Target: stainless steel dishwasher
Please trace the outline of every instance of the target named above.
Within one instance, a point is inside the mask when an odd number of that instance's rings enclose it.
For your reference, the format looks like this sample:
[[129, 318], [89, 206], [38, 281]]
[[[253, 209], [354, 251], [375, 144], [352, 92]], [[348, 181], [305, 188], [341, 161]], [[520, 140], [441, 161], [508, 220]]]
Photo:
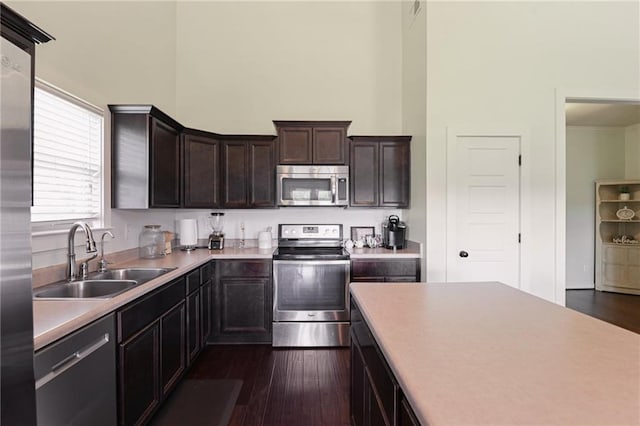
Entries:
[[36, 352], [35, 363], [37, 421], [39, 426], [58, 425], [115, 425], [117, 421], [116, 388], [115, 315], [111, 314]]

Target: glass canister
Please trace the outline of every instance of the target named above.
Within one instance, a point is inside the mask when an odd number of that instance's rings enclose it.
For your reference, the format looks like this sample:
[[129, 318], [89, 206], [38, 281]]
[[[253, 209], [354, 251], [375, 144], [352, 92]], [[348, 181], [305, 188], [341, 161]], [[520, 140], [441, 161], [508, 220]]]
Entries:
[[139, 236], [139, 257], [148, 259], [161, 257], [165, 255], [165, 249], [164, 234], [160, 229], [162, 225], [144, 225], [143, 229]]

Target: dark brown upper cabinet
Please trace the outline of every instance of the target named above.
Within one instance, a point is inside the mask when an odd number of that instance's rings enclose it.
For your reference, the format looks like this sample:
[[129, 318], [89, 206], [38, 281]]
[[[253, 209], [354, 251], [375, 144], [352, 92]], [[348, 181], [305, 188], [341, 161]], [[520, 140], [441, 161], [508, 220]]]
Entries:
[[327, 164], [344, 165], [348, 164], [348, 155], [346, 133], [351, 121], [274, 121], [278, 134], [279, 156], [279, 164], [293, 165], [298, 164]]
[[164, 208], [181, 207], [181, 162], [180, 135], [183, 127], [170, 117], [152, 105], [108, 105], [112, 115], [112, 207], [129, 209], [146, 208]]
[[219, 176], [220, 144], [217, 135], [193, 129], [185, 129], [183, 136], [183, 196], [183, 208], [219, 208], [219, 194], [220, 180]]
[[221, 142], [221, 168], [222, 176], [221, 199], [220, 208], [276, 208], [276, 181], [275, 172], [276, 168], [277, 148], [275, 137], [271, 136], [224, 136]]
[[410, 152], [411, 136], [350, 136], [350, 207], [385, 207], [408, 208], [410, 204], [410, 165], [411, 161]]

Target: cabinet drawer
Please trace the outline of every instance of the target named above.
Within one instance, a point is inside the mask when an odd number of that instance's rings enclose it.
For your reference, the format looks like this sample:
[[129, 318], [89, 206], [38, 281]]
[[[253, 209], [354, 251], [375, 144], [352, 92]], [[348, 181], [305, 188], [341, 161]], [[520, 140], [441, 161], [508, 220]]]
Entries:
[[397, 276], [401, 277], [412, 276], [416, 276], [417, 270], [416, 259], [390, 260], [378, 260], [365, 261], [361, 260], [353, 260], [351, 267], [353, 277], [376, 277]]
[[613, 247], [609, 246], [605, 247], [603, 255], [603, 261], [609, 264], [616, 264], [625, 265], [627, 262], [627, 254], [628, 252], [626, 247]]
[[219, 261], [218, 266], [221, 277], [271, 277], [271, 261], [258, 260], [236, 261], [224, 260], [226, 261]]
[[118, 342], [125, 340], [135, 333], [143, 328], [156, 319], [185, 298], [186, 282], [185, 278], [181, 278], [127, 306], [117, 313], [118, 321]]
[[201, 270], [199, 268], [191, 272], [186, 275], [186, 287], [187, 295], [197, 290], [201, 284], [202, 281], [201, 276]]

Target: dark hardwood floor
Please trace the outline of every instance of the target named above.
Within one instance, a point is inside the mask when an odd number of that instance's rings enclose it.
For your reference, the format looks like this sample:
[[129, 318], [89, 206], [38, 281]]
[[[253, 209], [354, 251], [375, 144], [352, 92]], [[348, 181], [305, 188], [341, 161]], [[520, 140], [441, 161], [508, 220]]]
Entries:
[[[235, 426], [321, 426], [329, 425], [334, 426], [349, 425], [349, 395], [350, 381], [349, 348], [331, 349], [318, 348], [308, 349], [285, 349], [273, 348], [269, 345], [211, 345], [206, 347], [188, 374], [188, 378], [205, 379], [240, 379], [243, 384], [229, 424]], [[567, 307], [640, 334], [640, 296], [603, 292], [592, 290], [566, 290], [566, 303]]]
[[211, 345], [206, 347], [189, 373], [187, 377], [202, 379], [239, 379], [244, 381], [229, 424], [237, 426], [244, 425], [258, 426], [317, 425], [349, 425], [349, 393], [350, 381], [348, 348], [330, 349], [318, 348], [308, 349], [285, 349], [273, 348], [269, 345]]
[[566, 307], [570, 308], [583, 313], [640, 334], [640, 295], [632, 295], [591, 290], [566, 290]]

